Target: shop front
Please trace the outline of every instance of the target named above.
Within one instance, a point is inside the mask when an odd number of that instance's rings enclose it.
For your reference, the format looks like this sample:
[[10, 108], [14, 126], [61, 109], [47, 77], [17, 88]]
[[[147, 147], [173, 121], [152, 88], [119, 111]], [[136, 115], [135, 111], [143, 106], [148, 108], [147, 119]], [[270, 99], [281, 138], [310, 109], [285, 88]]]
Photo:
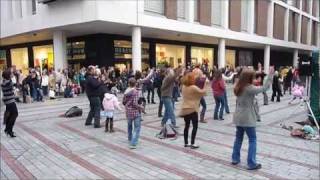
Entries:
[[68, 63], [71, 67], [77, 71], [79, 71], [82, 66], [85, 66], [86, 55], [85, 50], [85, 41], [75, 41], [73, 42], [68, 42], [67, 45], [67, 57]]
[[[131, 41], [121, 40], [114, 40], [114, 66], [122, 71], [125, 69], [131, 69], [132, 65], [132, 43]], [[142, 55], [141, 57], [142, 59], [142, 70], [144, 70], [150, 67], [149, 48], [149, 43], [147, 43], [143, 42], [141, 51]]]
[[227, 49], [225, 53], [226, 64], [225, 65], [231, 68], [235, 68], [236, 66], [236, 50], [233, 50]]
[[0, 50], [0, 71], [4, 71], [5, 68], [6, 70], [7, 65], [6, 50]]
[[157, 66], [160, 64], [166, 63], [175, 68], [179, 66], [185, 66], [186, 58], [185, 56], [186, 48], [185, 46], [178, 45], [160, 44], [156, 44], [156, 62]]
[[11, 58], [11, 62], [12, 66], [15, 66], [17, 70], [21, 70], [23, 74], [28, 74], [29, 66], [28, 48], [26, 47], [24, 48], [20, 48], [10, 49]]
[[209, 69], [213, 69], [214, 63], [214, 49], [212, 48], [197, 47], [193, 46], [192, 48], [191, 46], [191, 61], [192, 65], [200, 64], [201, 65], [206, 65]]
[[33, 46], [33, 51], [34, 63], [34, 67], [40, 67], [41, 71], [45, 69], [48, 70], [53, 69], [54, 67], [54, 62], [53, 49], [53, 45], [45, 45], [41, 46]]

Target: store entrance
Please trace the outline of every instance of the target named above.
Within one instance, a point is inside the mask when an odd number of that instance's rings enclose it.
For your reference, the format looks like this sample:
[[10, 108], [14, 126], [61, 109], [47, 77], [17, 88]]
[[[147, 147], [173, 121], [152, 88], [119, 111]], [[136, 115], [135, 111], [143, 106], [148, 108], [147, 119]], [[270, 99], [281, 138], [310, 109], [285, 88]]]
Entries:
[[132, 65], [132, 59], [116, 59], [115, 62], [114, 66], [120, 70], [120, 72], [122, 72], [126, 69], [129, 70], [127, 69], [131, 69]]

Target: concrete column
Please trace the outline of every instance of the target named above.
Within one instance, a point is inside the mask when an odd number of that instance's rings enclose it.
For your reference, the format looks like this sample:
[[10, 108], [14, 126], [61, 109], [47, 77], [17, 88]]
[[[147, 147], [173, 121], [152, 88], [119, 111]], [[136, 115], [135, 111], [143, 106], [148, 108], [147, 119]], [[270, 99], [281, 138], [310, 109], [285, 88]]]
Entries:
[[269, 1], [268, 6], [268, 12], [267, 27], [267, 36], [269, 37], [273, 37], [273, 32], [274, 16], [274, 3], [273, 1]]
[[226, 63], [225, 54], [226, 53], [225, 46], [225, 39], [219, 39], [218, 52], [218, 68], [224, 68]]
[[300, 14], [298, 18], [297, 28], [296, 33], [297, 31], [296, 37], [297, 35], [296, 39], [297, 37], [297, 43], [301, 43], [301, 29], [302, 19], [302, 15]]
[[195, 5], [194, 0], [188, 0], [186, 3], [187, 16], [186, 18], [189, 23], [193, 23], [194, 21], [194, 7]]
[[254, 32], [254, 28], [255, 12], [255, 1], [253, 0], [249, 0], [249, 12], [248, 27], [248, 32], [251, 34], [255, 33]]
[[299, 9], [302, 10], [302, 3], [303, 5], [302, 1], [304, 0], [299, 0], [300, 6], [299, 4]]
[[133, 72], [140, 71], [141, 71], [142, 58], [141, 57], [141, 27], [133, 27], [132, 30], [132, 68]]
[[223, 3], [222, 7], [223, 9], [222, 12], [222, 19], [223, 19], [222, 23], [222, 27], [226, 29], [230, 28], [229, 27], [229, 0], [225, 0], [221, 2]]
[[298, 49], [294, 49], [293, 60], [293, 67], [298, 67], [298, 58], [299, 60], [298, 53], [299, 53]]
[[310, 45], [311, 45], [312, 36], [315, 36], [317, 34], [312, 34], [312, 20], [310, 19], [308, 20], [307, 35], [307, 44]]
[[289, 31], [289, 10], [287, 7], [286, 10], [284, 20], [284, 40], [287, 41], [288, 41]]
[[67, 46], [66, 47], [67, 41], [66, 36], [64, 32], [62, 31], [55, 31], [53, 34], [53, 38], [54, 56], [54, 66], [55, 70], [61, 69], [59, 70], [61, 70], [68, 67], [67, 58], [67, 54], [66, 50]]
[[269, 73], [270, 61], [270, 45], [265, 45], [264, 52], [264, 71], [267, 75]]

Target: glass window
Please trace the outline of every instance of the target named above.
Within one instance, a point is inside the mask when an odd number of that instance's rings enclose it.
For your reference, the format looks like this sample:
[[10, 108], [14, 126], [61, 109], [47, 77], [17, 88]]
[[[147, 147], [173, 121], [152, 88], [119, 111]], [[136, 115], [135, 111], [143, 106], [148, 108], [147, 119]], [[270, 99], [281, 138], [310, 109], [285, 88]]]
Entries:
[[86, 59], [85, 50], [85, 43], [84, 41], [81, 41], [77, 42], [73, 42], [67, 43], [67, 59], [70, 60], [84, 60]]
[[239, 65], [242, 66], [252, 66], [253, 64], [253, 56], [252, 52], [248, 51], [239, 51]]
[[208, 66], [211, 70], [213, 67], [213, 61], [214, 53], [213, 48], [194, 47], [193, 47], [191, 49], [191, 62], [193, 65], [198, 64], [203, 64], [208, 65]]
[[36, 14], [36, 0], [32, 0], [32, 14]]
[[198, 0], [194, 0], [194, 20], [195, 22], [199, 22], [199, 10], [198, 12], [199, 7], [198, 4], [199, 6]]
[[[132, 43], [131, 41], [121, 40], [115, 40], [114, 43], [114, 48], [115, 66], [119, 68], [121, 71], [126, 68], [131, 68], [132, 62]], [[149, 59], [149, 43], [144, 43], [143, 41], [142, 46], [142, 51], [141, 49], [142, 57], [142, 69], [145, 69], [149, 67], [150, 66]]]
[[212, 0], [211, 3], [212, 6], [211, 11], [211, 20], [213, 25], [217, 25], [219, 26], [221, 25], [222, 15], [222, 1]]
[[186, 15], [186, 10], [185, 12], [186, 6], [186, 1], [184, 0], [178, 0], [177, 3], [177, 9], [178, 13], [177, 11], [178, 18], [185, 19]]
[[226, 62], [226, 66], [233, 67], [233, 68], [235, 67], [236, 51], [234, 50], [226, 50], [226, 56], [225, 54]]
[[10, 50], [11, 56], [12, 65], [16, 67], [17, 70], [22, 70], [23, 74], [27, 74], [28, 72], [29, 65], [28, 60], [28, 48], [18, 48], [16, 49], [12, 49]]
[[53, 45], [46, 45], [44, 46], [35, 46], [33, 47], [34, 59], [34, 66], [36, 67], [40, 67], [41, 70], [46, 69], [48, 70], [53, 68], [54, 66], [54, 60], [53, 49]]
[[145, 11], [161, 14], [164, 14], [164, 0], [144, 0], [144, 7]]
[[2, 71], [7, 67], [6, 54], [6, 50], [0, 50], [0, 71]]
[[157, 65], [159, 64], [166, 63], [170, 64], [170, 66], [175, 68], [179, 66], [179, 65], [184, 66], [185, 64], [185, 46], [173, 45], [161, 44], [157, 44], [156, 47], [156, 61]]
[[249, 2], [250, 4], [249, 0], [242, 0], [241, 3], [241, 29], [242, 31], [246, 31], [247, 33], [248, 29], [248, 27], [249, 23], [248, 25], [249, 11]]

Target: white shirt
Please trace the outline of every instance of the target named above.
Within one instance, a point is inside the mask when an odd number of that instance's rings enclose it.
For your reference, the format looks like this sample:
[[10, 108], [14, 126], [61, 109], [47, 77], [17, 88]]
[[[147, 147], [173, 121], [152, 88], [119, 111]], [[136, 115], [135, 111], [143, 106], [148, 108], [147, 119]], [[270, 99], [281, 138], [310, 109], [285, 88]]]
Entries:
[[41, 85], [44, 86], [48, 86], [49, 82], [49, 77], [47, 75], [43, 75], [42, 78]]

